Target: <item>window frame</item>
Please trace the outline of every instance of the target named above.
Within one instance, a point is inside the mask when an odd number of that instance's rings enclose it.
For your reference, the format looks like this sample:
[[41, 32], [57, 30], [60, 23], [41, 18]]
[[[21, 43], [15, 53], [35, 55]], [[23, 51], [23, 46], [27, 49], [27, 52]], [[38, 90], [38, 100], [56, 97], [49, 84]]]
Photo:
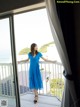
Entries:
[[11, 48], [12, 58], [13, 70], [14, 78], [13, 76], [14, 80], [13, 82], [14, 84], [15, 92], [17, 93], [15, 97], [16, 97], [16, 107], [21, 107], [20, 100], [19, 87], [18, 80], [18, 76], [17, 72], [18, 74], [17, 70], [17, 66], [16, 55], [15, 40], [14, 24], [14, 15], [24, 13], [31, 11], [40, 10], [38, 9], [46, 8], [45, 3], [46, 2], [41, 2], [43, 3], [37, 3], [33, 5], [31, 5], [21, 8], [6, 12], [0, 13], [0, 20], [7, 18], [9, 18], [10, 30], [10, 36]]

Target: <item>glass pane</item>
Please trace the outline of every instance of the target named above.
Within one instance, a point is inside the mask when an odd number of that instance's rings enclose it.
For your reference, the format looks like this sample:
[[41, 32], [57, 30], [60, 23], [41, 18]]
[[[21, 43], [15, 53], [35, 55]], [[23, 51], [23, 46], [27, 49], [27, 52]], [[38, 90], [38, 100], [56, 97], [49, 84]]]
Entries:
[[15, 94], [13, 79], [13, 73], [12, 62], [11, 49], [10, 44], [11, 46], [10, 41], [10, 33], [9, 22], [9, 18], [4, 19], [0, 20], [0, 101], [1, 99], [0, 103], [1, 107], [16, 107]]
[[[15, 15], [14, 16], [15, 35], [16, 43], [17, 61], [20, 61], [20, 63], [18, 63], [18, 76], [19, 82], [20, 94], [21, 106], [24, 107], [22, 106], [26, 107], [26, 104], [32, 105], [29, 107], [33, 107], [32, 102], [34, 99], [34, 94], [32, 90], [30, 90], [29, 85], [29, 67], [30, 63], [26, 61], [22, 61], [25, 60], [28, 58], [28, 54], [30, 51], [30, 45], [33, 43], [37, 43], [38, 47], [38, 51], [41, 52], [44, 57], [45, 58], [51, 60], [56, 60], [60, 63], [53, 62], [55, 63], [49, 62], [51, 63], [47, 62], [45, 63], [41, 58], [39, 63], [40, 67], [40, 70], [42, 78], [43, 84], [43, 88], [42, 90], [38, 90], [38, 92], [43, 98], [41, 99], [40, 97], [40, 104], [44, 102], [46, 105], [45, 106], [45, 107], [49, 107], [48, 106], [47, 104], [51, 104], [50, 101], [50, 96], [55, 96], [61, 99], [62, 98], [62, 94], [64, 86], [63, 68], [63, 66], [61, 63], [61, 61], [55, 44], [51, 31], [48, 19], [46, 8], [37, 10], [33, 11], [30, 11], [28, 12]], [[49, 98], [48, 102], [46, 103], [47, 100], [44, 100]], [[55, 102], [54, 99], [52, 102], [56, 103]], [[46, 95], [50, 95], [48, 96], [44, 96]], [[36, 73], [36, 70], [32, 70], [35, 71]], [[36, 82], [32, 83], [35, 84]], [[32, 79], [33, 81], [35, 80], [33, 79]], [[49, 106], [50, 107], [52, 106], [49, 105]], [[32, 75], [31, 77], [33, 77]], [[55, 97], [51, 97], [53, 98]], [[43, 101], [41, 100], [43, 99]], [[44, 104], [43, 106], [44, 107]]]

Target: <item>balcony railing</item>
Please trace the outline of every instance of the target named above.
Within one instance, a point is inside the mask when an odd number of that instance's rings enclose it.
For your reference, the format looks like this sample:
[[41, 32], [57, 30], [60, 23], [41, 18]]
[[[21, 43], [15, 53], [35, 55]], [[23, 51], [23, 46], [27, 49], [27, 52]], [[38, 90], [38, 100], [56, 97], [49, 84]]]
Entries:
[[[62, 97], [63, 90], [64, 88], [64, 84], [63, 69], [64, 69], [62, 64], [57, 62], [56, 63], [52, 63], [44, 62], [43, 61], [38, 64], [40, 64], [40, 68], [43, 82], [43, 90], [39, 91], [39, 94], [54, 96], [58, 97], [60, 100]], [[2, 96], [14, 96], [15, 94], [14, 89], [14, 85], [13, 80], [14, 82], [13, 73], [12, 64], [8, 64], [4, 63], [6, 64], [0, 64], [0, 91], [1, 89], [0, 94]], [[29, 75], [29, 62], [22, 62], [18, 64], [18, 76], [19, 82], [20, 94], [22, 94], [22, 95], [27, 93], [31, 93], [32, 92], [29, 88], [28, 73]]]

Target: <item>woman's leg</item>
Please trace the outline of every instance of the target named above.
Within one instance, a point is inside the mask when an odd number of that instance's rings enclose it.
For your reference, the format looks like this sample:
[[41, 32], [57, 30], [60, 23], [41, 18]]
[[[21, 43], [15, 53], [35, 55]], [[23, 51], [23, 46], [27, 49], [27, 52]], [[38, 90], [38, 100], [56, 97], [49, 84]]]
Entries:
[[38, 90], [34, 89], [34, 94], [37, 95], [38, 95]]
[[35, 96], [34, 103], [37, 103], [38, 99], [38, 90], [34, 89], [34, 94]]

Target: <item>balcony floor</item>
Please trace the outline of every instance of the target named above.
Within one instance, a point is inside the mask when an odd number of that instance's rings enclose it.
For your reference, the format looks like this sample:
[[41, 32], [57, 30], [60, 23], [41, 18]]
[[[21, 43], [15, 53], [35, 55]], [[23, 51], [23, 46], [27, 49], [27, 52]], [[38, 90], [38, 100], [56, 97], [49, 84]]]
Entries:
[[39, 99], [37, 104], [35, 104], [33, 103], [34, 95], [30, 93], [31, 94], [25, 94], [20, 96], [21, 100], [21, 107], [60, 107], [61, 103], [58, 99], [59, 98], [57, 98], [54, 96], [40, 95], [39, 94]]

